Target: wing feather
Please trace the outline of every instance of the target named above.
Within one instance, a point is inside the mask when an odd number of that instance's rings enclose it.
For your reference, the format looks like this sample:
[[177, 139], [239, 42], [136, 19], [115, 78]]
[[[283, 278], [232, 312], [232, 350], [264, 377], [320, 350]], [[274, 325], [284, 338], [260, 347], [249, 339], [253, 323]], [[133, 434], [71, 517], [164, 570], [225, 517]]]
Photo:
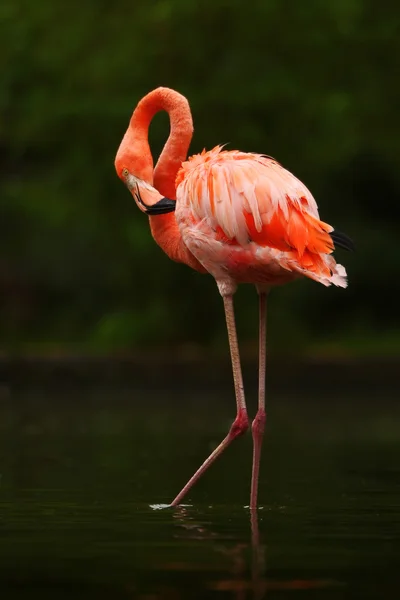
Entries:
[[227, 240], [243, 245], [252, 241], [264, 247], [268, 246], [285, 251], [296, 251], [299, 258], [308, 253], [330, 253], [333, 249], [333, 243], [329, 233], [333, 228], [319, 220], [317, 205], [310, 191], [293, 175], [272, 159], [260, 155], [244, 153], [236, 151], [222, 151], [222, 147], [217, 147], [209, 152], [196, 155], [183, 164], [177, 178], [177, 201], [190, 207], [196, 220], [204, 220], [215, 231], [220, 231]]

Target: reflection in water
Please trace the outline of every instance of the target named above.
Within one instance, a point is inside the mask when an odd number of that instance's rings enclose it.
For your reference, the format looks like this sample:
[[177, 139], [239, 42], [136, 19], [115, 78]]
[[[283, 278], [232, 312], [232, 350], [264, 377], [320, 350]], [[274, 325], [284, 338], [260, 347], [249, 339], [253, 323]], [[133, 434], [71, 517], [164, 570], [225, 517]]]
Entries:
[[[266, 566], [265, 561], [265, 545], [261, 543], [259, 524], [259, 510], [249, 510], [249, 543], [240, 542], [233, 545], [223, 545], [220, 540], [220, 535], [199, 521], [195, 508], [187, 505], [174, 508], [173, 517], [185, 531], [184, 539], [211, 541], [218, 541], [212, 545], [212, 549], [228, 558], [228, 570], [233, 577], [203, 582], [208, 589], [221, 592], [232, 592], [232, 600], [261, 600], [267, 597], [267, 591], [317, 589], [340, 585], [339, 582], [327, 580], [314, 580], [300, 579], [284, 581], [271, 580], [265, 577]], [[187, 568], [187, 563], [163, 565], [169, 569], [173, 568], [178, 570]]]
[[255, 600], [260, 600], [264, 595], [264, 590], [262, 585], [263, 581], [263, 576], [265, 564], [265, 557], [264, 546], [261, 546], [260, 541], [258, 518], [258, 510], [251, 510], [250, 513], [251, 524], [252, 558], [252, 583], [254, 591], [254, 596]]
[[[234, 600], [245, 600], [248, 591], [253, 592], [251, 597], [255, 600], [261, 600], [265, 593], [260, 584], [263, 571], [263, 565], [261, 559], [263, 555], [261, 551], [258, 524], [258, 511], [250, 511], [251, 533], [251, 542], [247, 543], [241, 542], [230, 545], [224, 545], [220, 540], [220, 536], [198, 520], [195, 509], [189, 506], [180, 505], [174, 510], [173, 517], [185, 531], [185, 538], [208, 541], [218, 541], [212, 545], [213, 551], [223, 555], [228, 558], [228, 570], [233, 577], [229, 579], [223, 579], [204, 582], [207, 588], [216, 591], [232, 591]], [[251, 562], [252, 568], [251, 576], [248, 578], [247, 557], [250, 548], [253, 560]]]

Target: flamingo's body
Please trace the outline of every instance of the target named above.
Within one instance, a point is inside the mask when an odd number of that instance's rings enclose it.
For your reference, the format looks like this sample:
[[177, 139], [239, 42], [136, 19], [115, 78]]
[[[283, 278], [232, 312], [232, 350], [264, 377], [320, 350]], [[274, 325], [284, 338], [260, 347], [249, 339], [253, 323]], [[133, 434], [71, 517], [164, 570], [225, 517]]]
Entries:
[[309, 190], [296, 178], [273, 159], [257, 154], [244, 153], [236, 151], [223, 151], [220, 146], [192, 157], [179, 170], [176, 181], [176, 217], [184, 244], [191, 252], [218, 281], [228, 278], [233, 282], [272, 285], [282, 284], [304, 275], [326, 285], [334, 284], [346, 288], [346, 273], [342, 265], [337, 265], [331, 254], [334, 248], [333, 240], [329, 234], [334, 228], [319, 220], [317, 205]]
[[[304, 276], [326, 285], [347, 286], [345, 269], [335, 261], [332, 255], [335, 244], [351, 250], [353, 244], [347, 237], [320, 220], [316, 203], [309, 190], [293, 175], [273, 159], [263, 155], [224, 150], [219, 146], [208, 152], [204, 151], [185, 160], [193, 130], [190, 109], [186, 99], [172, 89], [158, 88], [141, 100], [134, 112], [128, 129], [118, 151], [115, 163], [118, 174], [131, 191], [139, 208], [150, 216], [150, 225], [154, 239], [172, 259], [214, 276], [224, 301], [234, 377], [237, 408], [237, 417], [227, 436], [203, 464], [171, 504], [177, 504], [201, 475], [231, 441], [248, 429], [248, 422], [233, 309], [233, 295], [239, 283], [255, 283], [260, 297], [260, 344], [259, 409], [252, 426], [254, 443], [253, 469], [250, 506], [256, 507], [260, 453], [265, 420], [265, 337], [266, 295], [270, 288]], [[154, 171], [148, 140], [148, 127], [153, 116], [160, 110], [166, 110], [170, 115], [171, 133]]]

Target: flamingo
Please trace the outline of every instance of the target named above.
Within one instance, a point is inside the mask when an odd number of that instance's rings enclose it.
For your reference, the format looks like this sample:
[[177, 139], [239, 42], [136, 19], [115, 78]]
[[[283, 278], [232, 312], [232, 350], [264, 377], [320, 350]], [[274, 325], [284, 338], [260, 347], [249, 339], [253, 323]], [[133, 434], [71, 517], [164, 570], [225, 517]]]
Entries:
[[[183, 263], [197, 271], [213, 275], [223, 300], [232, 366], [236, 403], [236, 417], [226, 436], [199, 468], [173, 500], [171, 506], [177, 506], [195, 483], [233, 441], [249, 429], [249, 421], [245, 398], [234, 312], [233, 298], [239, 283], [250, 283], [255, 285], [259, 298], [259, 376], [258, 409], [252, 424], [253, 456], [249, 509], [256, 509], [257, 504], [260, 458], [266, 418], [265, 404], [266, 328], [267, 294], [274, 287], [305, 276], [327, 286], [333, 285], [345, 288], [347, 284], [346, 269], [331, 256], [336, 246], [352, 251], [353, 244], [349, 237], [320, 220], [315, 199], [303, 183], [270, 156], [225, 149], [219, 146], [186, 159], [193, 132], [193, 125], [190, 107], [186, 98], [172, 89], [160, 87], [147, 94], [135, 108], [115, 158], [116, 173], [130, 191], [139, 209], [147, 215], [154, 240], [172, 260]], [[167, 111], [170, 121], [170, 134], [154, 169], [148, 140], [148, 131], [151, 120], [158, 111]]]

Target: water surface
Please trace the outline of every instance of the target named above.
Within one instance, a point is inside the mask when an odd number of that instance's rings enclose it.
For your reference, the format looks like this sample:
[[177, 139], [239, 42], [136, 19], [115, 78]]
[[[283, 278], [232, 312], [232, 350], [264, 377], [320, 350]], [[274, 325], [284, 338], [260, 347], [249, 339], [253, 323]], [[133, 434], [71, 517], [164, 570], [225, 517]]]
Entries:
[[[262, 461], [258, 516], [247, 509], [251, 470], [251, 435], [239, 439], [213, 467], [178, 509], [163, 508], [223, 436], [235, 414], [230, 382], [223, 387], [198, 390], [92, 389], [2, 391], [0, 406], [0, 589], [3, 598], [141, 598], [147, 600], [189, 598], [236, 598], [396, 598], [400, 589], [400, 410], [390, 389], [339, 392], [326, 390], [270, 394], [267, 431]], [[254, 414], [254, 392], [249, 403]]]

